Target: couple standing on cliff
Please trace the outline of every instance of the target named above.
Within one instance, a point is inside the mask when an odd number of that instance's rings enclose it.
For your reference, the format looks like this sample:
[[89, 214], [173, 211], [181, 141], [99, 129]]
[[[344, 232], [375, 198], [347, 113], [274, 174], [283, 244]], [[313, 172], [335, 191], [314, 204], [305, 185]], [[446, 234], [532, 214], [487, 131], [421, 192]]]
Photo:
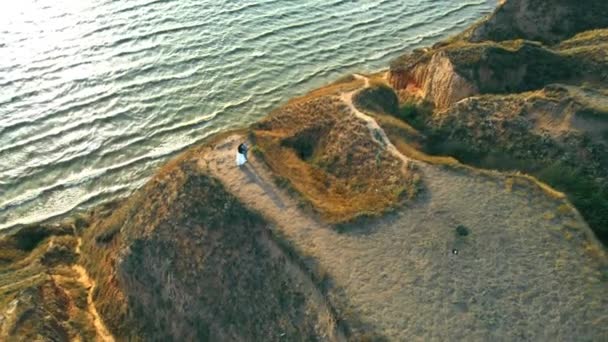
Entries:
[[247, 156], [248, 147], [246, 143], [242, 143], [238, 146], [236, 156], [236, 165], [240, 167], [248, 161]]

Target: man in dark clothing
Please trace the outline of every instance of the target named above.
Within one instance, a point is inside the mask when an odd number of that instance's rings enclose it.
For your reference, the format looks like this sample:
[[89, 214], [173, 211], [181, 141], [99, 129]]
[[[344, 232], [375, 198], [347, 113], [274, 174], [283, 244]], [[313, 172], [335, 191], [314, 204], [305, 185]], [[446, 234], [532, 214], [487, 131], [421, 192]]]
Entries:
[[247, 143], [242, 143], [238, 146], [237, 151], [236, 162], [237, 166], [240, 166], [244, 164], [248, 161], [247, 158], [247, 154], [248, 148], [246, 144]]

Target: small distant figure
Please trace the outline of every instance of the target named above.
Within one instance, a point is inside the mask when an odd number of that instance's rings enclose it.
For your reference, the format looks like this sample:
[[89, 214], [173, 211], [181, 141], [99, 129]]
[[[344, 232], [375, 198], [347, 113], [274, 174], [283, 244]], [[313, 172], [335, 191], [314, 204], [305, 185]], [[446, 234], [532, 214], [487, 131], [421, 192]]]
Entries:
[[247, 162], [247, 155], [248, 147], [246, 143], [242, 143], [238, 146], [237, 150], [236, 159], [236, 164], [237, 166], [241, 166]]

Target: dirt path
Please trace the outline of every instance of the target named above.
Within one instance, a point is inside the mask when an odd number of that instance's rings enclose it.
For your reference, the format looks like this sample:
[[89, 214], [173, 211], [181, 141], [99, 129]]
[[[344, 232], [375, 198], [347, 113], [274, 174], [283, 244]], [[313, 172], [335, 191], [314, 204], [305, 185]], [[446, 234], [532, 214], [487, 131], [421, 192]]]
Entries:
[[[542, 192], [520, 187], [510, 187], [506, 177], [493, 177], [446, 169], [416, 161], [424, 175], [426, 190], [418, 202], [396, 213], [341, 233], [317, 220], [300, 209], [297, 202], [273, 182], [272, 172], [254, 156], [242, 169], [235, 166], [235, 151], [244, 136], [232, 135], [214, 146], [199, 161], [200, 167], [221, 180], [226, 187], [246, 205], [258, 211], [275, 224], [277, 229], [306, 255], [314, 259], [332, 280], [329, 299], [342, 318], [359, 320], [363, 326], [378, 332], [392, 340], [463, 340], [467, 339], [548, 340], [593, 339], [608, 332], [608, 298], [604, 295], [608, 289], [597, 268], [595, 259], [582, 251], [581, 243], [590, 243], [583, 238], [589, 228], [574, 215], [558, 211], [561, 202], [549, 198]], [[353, 106], [351, 93], [341, 95], [355, 115], [366, 122], [373, 135], [380, 126]], [[470, 235], [460, 238], [454, 229], [460, 225], [467, 226]]]
[[[78, 275], [77, 279], [88, 292], [87, 299], [87, 312], [91, 315], [96, 332], [99, 340], [106, 342], [115, 342], [114, 338], [106, 327], [96, 309], [93, 299], [93, 295], [95, 287], [95, 283], [89, 276], [86, 270], [81, 266], [76, 264], [71, 267]], [[78, 237], [78, 241], [75, 252], [80, 253], [80, 248], [82, 244], [82, 239]]]
[[[271, 179], [271, 175], [255, 157], [251, 156], [245, 167], [240, 168], [236, 166], [233, 152], [243, 140], [242, 136], [234, 135], [228, 138], [204, 155], [204, 159], [199, 160], [199, 167], [206, 172], [210, 172], [218, 178], [247, 206], [263, 213], [271, 222], [282, 226], [290, 222], [304, 234], [308, 228], [319, 229], [318, 223], [301, 213], [294, 200], [277, 189]], [[313, 300], [320, 317], [319, 321], [326, 324], [325, 331], [331, 331], [332, 335], [328, 337], [330, 341], [347, 341], [344, 331], [336, 322], [336, 317], [333, 317], [332, 310], [321, 291], [316, 287], [307, 272], [299, 267], [290, 257], [286, 256], [280, 247], [272, 239], [265, 239], [266, 245], [275, 257], [284, 257], [286, 268], [293, 280], [301, 285], [300, 289], [306, 291]]]
[[350, 109], [355, 116], [365, 122], [373, 139], [383, 146], [395, 157], [403, 162], [405, 168], [411, 160], [399, 152], [397, 148], [392, 143], [384, 131], [374, 119], [360, 111], [353, 103], [353, 98], [356, 94], [364, 89], [369, 88], [370, 82], [368, 78], [358, 74], [352, 75], [357, 79], [364, 81], [364, 87], [348, 92], [342, 93], [340, 98]]
[[[294, 233], [311, 235], [317, 233], [325, 228], [311, 218], [301, 212], [294, 200], [275, 187], [271, 179], [271, 175], [259, 161], [251, 155], [249, 163], [245, 167], [239, 168], [234, 165], [232, 152], [243, 139], [239, 136], [231, 136], [209, 153], [205, 154], [205, 158], [199, 161], [199, 166], [217, 177], [246, 205], [263, 213], [266, 218], [282, 228], [286, 224], [290, 223]], [[313, 283], [307, 272], [294, 263], [289, 257], [285, 257], [286, 263], [286, 270], [296, 282], [300, 283], [305, 291], [309, 293], [315, 302], [318, 312], [322, 312], [326, 319], [329, 330], [333, 330], [333, 335], [328, 340], [335, 341], [347, 341], [345, 334], [337, 324], [329, 304], [322, 293]], [[269, 238], [266, 243], [275, 256], [284, 255], [281, 249]]]
[[23, 284], [30, 282], [43, 276], [43, 274], [34, 274], [34, 275], [26, 277], [20, 280], [15, 282], [11, 282], [4, 285], [0, 286], [0, 292], [5, 292], [8, 290], [13, 288], [18, 287]]

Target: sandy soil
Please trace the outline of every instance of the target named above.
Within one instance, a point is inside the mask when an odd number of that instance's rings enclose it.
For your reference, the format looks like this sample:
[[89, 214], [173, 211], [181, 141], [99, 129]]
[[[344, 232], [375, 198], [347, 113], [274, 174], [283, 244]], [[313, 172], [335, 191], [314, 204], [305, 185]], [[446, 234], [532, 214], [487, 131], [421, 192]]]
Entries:
[[[93, 295], [95, 287], [95, 283], [89, 276], [86, 270], [81, 266], [76, 264], [72, 266], [72, 270], [78, 275], [77, 281], [81, 283], [84, 288], [88, 290], [87, 301], [87, 310], [93, 321], [94, 326], [97, 333], [97, 337], [99, 341], [108, 342], [115, 342], [114, 338], [106, 327], [96, 309], [93, 299]], [[81, 238], [78, 238], [78, 243], [76, 247], [76, 252], [80, 254], [80, 247], [82, 244]]]
[[[426, 190], [418, 201], [394, 214], [369, 222], [355, 224], [346, 231], [339, 232], [321, 222], [308, 212], [301, 210], [296, 200], [274, 184], [271, 171], [252, 155], [249, 163], [240, 168], [235, 165], [235, 150], [244, 137], [233, 134], [200, 156], [199, 166], [222, 181], [229, 190], [248, 206], [260, 212], [305, 254], [314, 258], [333, 280], [328, 299], [342, 317], [357, 317], [365, 325], [392, 340], [596, 340], [608, 337], [608, 288], [599, 268], [607, 259], [577, 212], [569, 210], [563, 201], [550, 198], [542, 191], [513, 185], [508, 177], [483, 175], [461, 170], [455, 170], [414, 161], [423, 172]], [[463, 238], [455, 232], [458, 225], [465, 225], [471, 233]], [[366, 115], [354, 109], [353, 116]], [[369, 117], [363, 119], [377, 129]]]

